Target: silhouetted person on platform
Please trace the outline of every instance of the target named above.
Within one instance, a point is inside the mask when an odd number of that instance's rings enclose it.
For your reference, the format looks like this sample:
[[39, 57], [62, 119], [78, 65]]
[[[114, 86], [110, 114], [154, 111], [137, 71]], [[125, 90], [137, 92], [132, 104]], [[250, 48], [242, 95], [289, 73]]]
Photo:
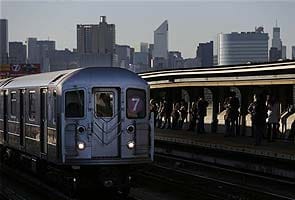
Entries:
[[268, 110], [267, 111], [267, 120], [266, 118], [267, 126], [267, 138], [269, 142], [274, 141], [272, 140], [278, 136], [279, 129], [280, 113], [280, 107], [278, 102], [274, 96], [268, 95], [267, 98], [266, 105]]
[[265, 104], [265, 101], [262, 94], [258, 95], [254, 95], [254, 100], [250, 105], [248, 108], [248, 112], [251, 114], [252, 124], [254, 132], [255, 138], [255, 145], [261, 145], [262, 139], [262, 135], [263, 137], [266, 127], [267, 109], [267, 108]]
[[183, 100], [181, 100], [180, 105], [180, 110], [179, 108], [180, 113], [179, 128], [180, 129], [182, 129], [184, 122], [184, 121], [187, 117], [187, 109], [186, 102]]
[[225, 110], [226, 108], [225, 121], [226, 131], [225, 136], [234, 136], [238, 134], [239, 116], [239, 109], [240, 105], [239, 100], [236, 96], [236, 94], [233, 90], [232, 92], [231, 90], [230, 95], [226, 100], [224, 104]]
[[194, 131], [196, 126], [197, 114], [198, 116], [197, 107], [197, 103], [195, 102], [192, 103], [191, 114], [192, 118], [191, 118], [189, 126], [188, 131]]
[[197, 102], [197, 121], [198, 119], [197, 128], [197, 133], [200, 134], [204, 134], [205, 132], [204, 123], [204, 119], [207, 114], [207, 109], [208, 105], [209, 105], [207, 101], [202, 98], [204, 97], [199, 97], [198, 101]]

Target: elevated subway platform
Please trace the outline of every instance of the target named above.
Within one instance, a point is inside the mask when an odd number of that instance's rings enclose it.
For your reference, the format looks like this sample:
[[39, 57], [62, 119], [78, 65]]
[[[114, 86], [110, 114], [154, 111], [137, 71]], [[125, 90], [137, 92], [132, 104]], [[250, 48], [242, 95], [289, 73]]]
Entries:
[[198, 134], [195, 132], [191, 132], [184, 130], [158, 129], [155, 129], [155, 138], [156, 142], [159, 141], [185, 145], [199, 147], [208, 148], [216, 150], [221, 150], [225, 151], [245, 154], [285, 160], [288, 161], [295, 161], [295, 144], [288, 141], [277, 141], [269, 143], [267, 140], [263, 140], [261, 146], [255, 146], [255, 139], [251, 137], [244, 136], [226, 137], [222, 134], [214, 134], [210, 133], [202, 134]]

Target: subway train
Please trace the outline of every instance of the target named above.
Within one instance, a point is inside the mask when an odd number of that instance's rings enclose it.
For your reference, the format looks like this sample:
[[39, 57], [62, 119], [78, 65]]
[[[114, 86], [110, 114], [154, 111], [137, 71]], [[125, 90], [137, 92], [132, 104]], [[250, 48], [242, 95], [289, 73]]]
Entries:
[[50, 169], [61, 171], [62, 176], [69, 174], [66, 178], [75, 183], [94, 182], [109, 188], [129, 188], [130, 174], [134, 169], [152, 162], [154, 151], [154, 136], [153, 121], [149, 113], [149, 88], [148, 83], [134, 73], [124, 69], [112, 67], [88, 67], [62, 71], [44, 73], [0, 80], [0, 136], [1, 160], [16, 162], [26, 166], [35, 172], [43, 174], [51, 174]]

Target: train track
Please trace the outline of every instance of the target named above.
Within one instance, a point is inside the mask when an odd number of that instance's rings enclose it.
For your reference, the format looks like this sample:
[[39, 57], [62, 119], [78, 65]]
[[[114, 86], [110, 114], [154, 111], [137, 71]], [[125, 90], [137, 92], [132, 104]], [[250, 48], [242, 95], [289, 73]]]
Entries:
[[186, 189], [188, 188], [196, 194], [208, 195], [205, 199], [237, 199], [241, 200], [264, 199], [293, 200], [295, 199], [295, 192], [292, 191], [295, 184], [294, 180], [288, 180], [277, 177], [271, 177], [249, 172], [237, 170], [232, 168], [228, 168], [211, 164], [199, 162], [163, 154], [156, 154], [155, 158], [155, 162], [152, 168], [148, 171], [142, 173], [146, 176], [155, 177], [160, 180], [173, 183], [177, 186]]
[[100, 199], [103, 197], [109, 197], [105, 199], [118, 200], [137, 200], [133, 197], [126, 197], [119, 194], [105, 192], [89, 191], [84, 191], [76, 197], [70, 197], [69, 195], [65, 194], [62, 187], [57, 188], [49, 184], [45, 181], [28, 172], [24, 172], [16, 168], [5, 165], [0, 163], [0, 199], [9, 200], [40, 200], [38, 199], [47, 200], [69, 200]]
[[7, 199], [14, 200], [28, 200], [37, 199], [41, 198], [45, 200], [57, 199], [64, 200], [73, 200], [75, 199], [66, 195], [60, 191], [44, 182], [34, 175], [28, 172], [12, 167], [8, 166], [5, 164], [0, 163], [0, 170], [2, 174], [7, 177], [5, 181], [2, 181], [3, 177], [1, 177], [1, 195]]

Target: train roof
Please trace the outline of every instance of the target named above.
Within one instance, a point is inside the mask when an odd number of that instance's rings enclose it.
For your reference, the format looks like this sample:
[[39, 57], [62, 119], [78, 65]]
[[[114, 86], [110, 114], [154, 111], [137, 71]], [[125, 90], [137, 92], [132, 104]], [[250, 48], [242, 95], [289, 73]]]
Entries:
[[139, 84], [139, 83], [147, 85], [146, 81], [141, 78], [136, 74], [128, 70], [120, 68], [114, 67], [90, 67], [86, 68], [81, 68], [69, 70], [59, 71], [23, 76], [7, 80], [2, 83], [0, 79], [0, 86], [7, 88], [14, 88], [37, 87], [45, 87], [49, 85], [57, 85], [61, 83], [68, 83], [72, 85], [88, 84], [93, 82], [103, 84], [111, 84], [113, 85], [117, 83], [124, 84]]
[[10, 79], [11, 81], [11, 78], [8, 78], [4, 79], [0, 79], [0, 87], [4, 85], [9, 82]]

